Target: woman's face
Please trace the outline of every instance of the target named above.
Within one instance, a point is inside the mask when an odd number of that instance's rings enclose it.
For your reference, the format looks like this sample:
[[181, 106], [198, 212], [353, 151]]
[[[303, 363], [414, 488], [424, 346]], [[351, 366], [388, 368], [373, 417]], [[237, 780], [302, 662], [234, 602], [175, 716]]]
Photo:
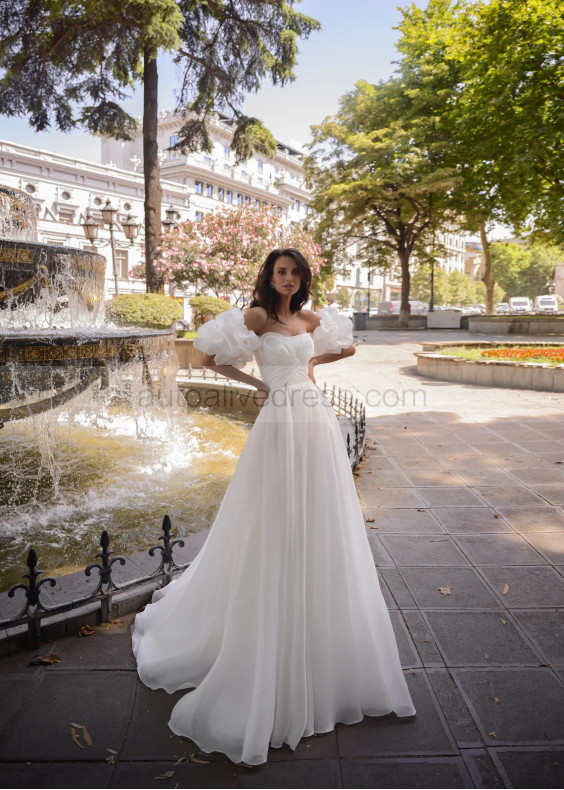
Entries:
[[272, 281], [276, 290], [281, 294], [292, 295], [298, 292], [301, 284], [301, 279], [300, 268], [294, 259], [289, 256], [281, 256], [275, 263], [273, 268]]

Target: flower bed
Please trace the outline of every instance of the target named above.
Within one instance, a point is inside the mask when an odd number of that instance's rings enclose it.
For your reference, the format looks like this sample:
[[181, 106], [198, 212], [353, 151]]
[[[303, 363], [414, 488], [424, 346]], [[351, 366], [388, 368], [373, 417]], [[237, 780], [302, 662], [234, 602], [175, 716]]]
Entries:
[[481, 351], [481, 357], [497, 359], [527, 361], [541, 363], [545, 363], [557, 365], [564, 364], [564, 347], [506, 347], [502, 348], [489, 349]]

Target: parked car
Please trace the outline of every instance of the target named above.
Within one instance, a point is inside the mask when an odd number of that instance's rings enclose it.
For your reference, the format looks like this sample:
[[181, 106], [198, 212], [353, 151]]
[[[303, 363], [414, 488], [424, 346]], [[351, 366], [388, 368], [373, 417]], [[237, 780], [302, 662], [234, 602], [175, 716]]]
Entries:
[[426, 314], [428, 311], [428, 305], [422, 301], [416, 300], [409, 300], [410, 310], [410, 314]]
[[508, 314], [510, 309], [509, 307], [509, 303], [501, 302], [496, 305], [495, 309], [495, 313], [498, 314]]
[[468, 305], [464, 305], [462, 309], [463, 310], [463, 314], [468, 315], [479, 315], [483, 313], [482, 308], [480, 304], [472, 304]]
[[344, 315], [350, 318], [353, 318], [354, 310], [355, 309], [351, 307], [347, 307], [345, 308], [341, 308], [339, 312], [340, 312], [340, 314]]
[[536, 312], [547, 313], [555, 313], [559, 311], [558, 299], [557, 299], [556, 295], [541, 295], [535, 297], [534, 304], [534, 308]]
[[531, 301], [528, 297], [513, 297], [509, 299], [509, 311], [514, 314], [525, 313], [531, 312], [532, 308]]
[[[401, 300], [392, 300], [394, 301], [379, 302], [377, 309], [377, 314], [381, 315], [392, 314], [399, 314], [401, 307]], [[409, 306], [409, 312], [411, 312], [411, 300]]]

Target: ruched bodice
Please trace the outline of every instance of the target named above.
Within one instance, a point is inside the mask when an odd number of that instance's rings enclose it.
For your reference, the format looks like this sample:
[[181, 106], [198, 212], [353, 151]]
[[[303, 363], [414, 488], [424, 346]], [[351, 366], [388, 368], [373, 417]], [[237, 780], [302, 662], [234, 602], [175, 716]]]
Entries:
[[254, 354], [262, 379], [271, 390], [308, 381], [308, 363], [313, 354], [313, 340], [311, 334], [307, 332], [291, 336], [287, 336], [274, 332], [267, 332], [260, 336], [260, 345], [255, 349]]

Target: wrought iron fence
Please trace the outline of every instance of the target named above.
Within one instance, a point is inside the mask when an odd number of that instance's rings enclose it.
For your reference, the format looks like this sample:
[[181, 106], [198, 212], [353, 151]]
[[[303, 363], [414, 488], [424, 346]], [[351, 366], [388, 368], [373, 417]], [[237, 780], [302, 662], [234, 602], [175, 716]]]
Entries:
[[[53, 577], [38, 578], [45, 573], [37, 567], [38, 559], [34, 548], [30, 549], [26, 563], [29, 572], [21, 576], [28, 581], [14, 584], [8, 592], [8, 597], [13, 598], [17, 590], [24, 590], [25, 604], [16, 616], [0, 621], [0, 630], [8, 629], [27, 624], [28, 647], [32, 650], [37, 649], [41, 641], [41, 624], [43, 619], [68, 612], [94, 602], [100, 602], [101, 622], [111, 621], [113, 596], [142, 586], [154, 581], [167, 585], [175, 575], [189, 567], [190, 563], [178, 564], [173, 557], [174, 546], [184, 547], [184, 540], [171, 536], [171, 520], [166, 514], [162, 524], [163, 535], [158, 539], [163, 544], [156, 544], [147, 551], [151, 557], [160, 551], [160, 562], [152, 573], [121, 584], [116, 582], [112, 576], [114, 563], [118, 563], [123, 566], [127, 559], [114, 553], [110, 548], [110, 539], [107, 531], [103, 531], [100, 540], [101, 551], [94, 555], [100, 562], [92, 562], [83, 571], [88, 578], [94, 571], [98, 571], [99, 577], [95, 590], [85, 596], [52, 607], [40, 599], [43, 586], [55, 586], [57, 582]], [[336, 413], [349, 419], [354, 429], [354, 439], [351, 443], [351, 431], [347, 432], [346, 445], [352, 468], [356, 468], [364, 453], [366, 426], [364, 406], [349, 391], [334, 386], [329, 390], [325, 384], [322, 391], [330, 401]]]

